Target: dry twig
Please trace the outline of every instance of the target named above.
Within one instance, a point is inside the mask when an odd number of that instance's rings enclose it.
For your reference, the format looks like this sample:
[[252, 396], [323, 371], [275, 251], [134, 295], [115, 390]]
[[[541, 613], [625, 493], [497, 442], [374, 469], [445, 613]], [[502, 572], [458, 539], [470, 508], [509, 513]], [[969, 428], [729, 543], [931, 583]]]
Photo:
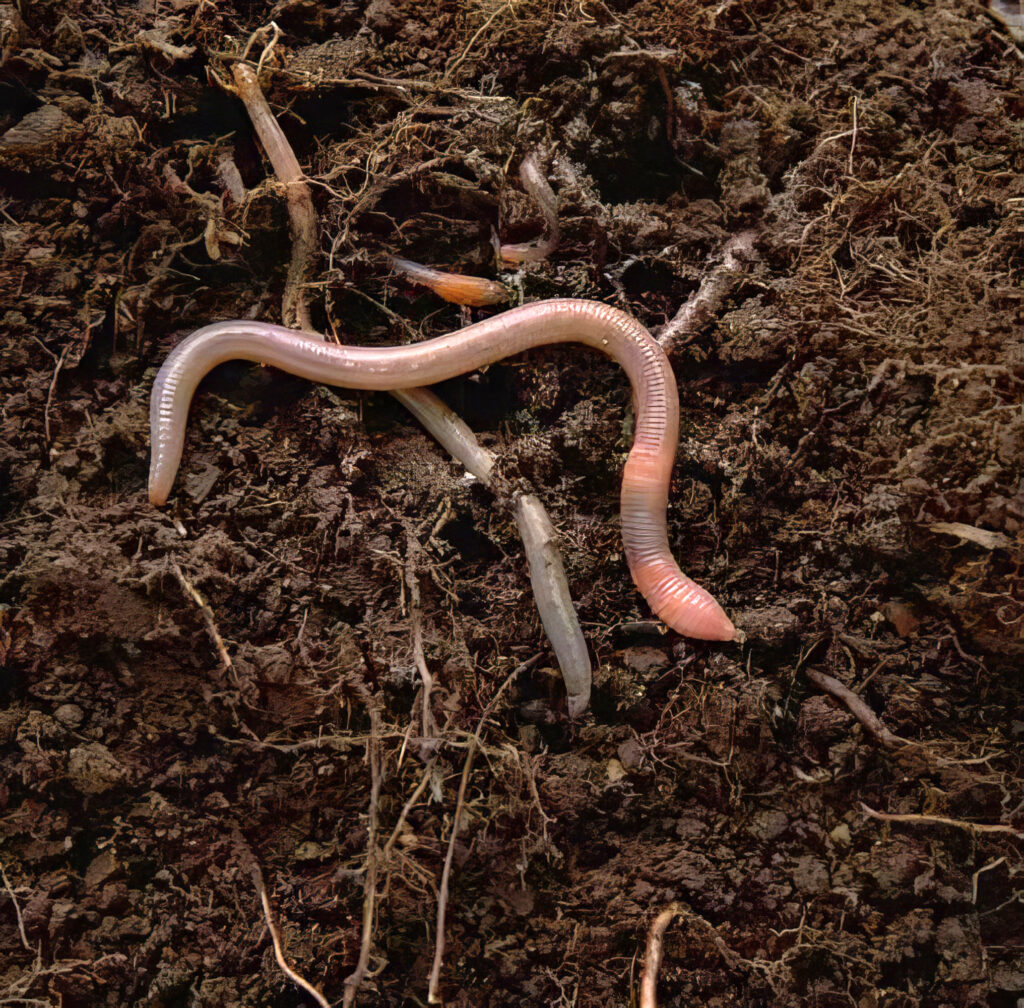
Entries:
[[657, 915], [649, 930], [641, 983], [640, 1008], [656, 1008], [657, 1004], [656, 990], [658, 973], [662, 962], [664, 934], [669, 924], [684, 911], [680, 904], [674, 902]]
[[235, 679], [232, 662], [216, 624], [213, 611], [199, 591], [195, 588], [181, 569], [179, 565], [173, 564], [172, 569], [180, 585], [187, 595], [191, 598], [198, 608], [225, 670]]
[[865, 701], [837, 679], [825, 673], [809, 668], [806, 672], [808, 679], [825, 692], [842, 702], [872, 737], [881, 744], [887, 747], [892, 747], [905, 743], [903, 739], [891, 732], [871, 709]]
[[675, 316], [655, 333], [658, 342], [669, 353], [678, 346], [684, 346], [695, 338], [701, 327], [717, 313], [743, 273], [752, 254], [757, 231], [747, 230], [733, 237], [722, 249], [721, 260], [702, 281], [698, 289], [679, 310]]
[[382, 775], [380, 744], [378, 736], [380, 719], [376, 704], [367, 692], [366, 697], [371, 719], [371, 732], [368, 748], [368, 756], [371, 773], [371, 789], [369, 801], [367, 836], [367, 861], [364, 882], [363, 918], [360, 951], [356, 967], [346, 980], [342, 1008], [349, 1008], [354, 1002], [360, 984], [366, 974], [373, 938], [378, 865], [379, 861], [377, 845], [379, 799]]
[[878, 812], [862, 802], [860, 804], [863, 811], [872, 818], [882, 821], [912, 824], [928, 824], [941, 825], [968, 830], [975, 833], [998, 834], [1007, 834], [1024, 840], [1024, 831], [1007, 824], [992, 824], [978, 823], [941, 816], [909, 813], [899, 814]]

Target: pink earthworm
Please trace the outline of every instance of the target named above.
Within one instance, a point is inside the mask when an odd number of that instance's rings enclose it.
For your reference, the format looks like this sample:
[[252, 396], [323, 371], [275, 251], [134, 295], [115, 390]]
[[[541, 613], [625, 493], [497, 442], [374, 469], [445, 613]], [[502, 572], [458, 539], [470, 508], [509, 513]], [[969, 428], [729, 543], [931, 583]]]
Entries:
[[633, 386], [636, 416], [634, 441], [624, 468], [621, 489], [621, 528], [627, 562], [635, 584], [655, 612], [668, 626], [688, 637], [711, 640], [736, 640], [739, 634], [712, 595], [682, 574], [669, 549], [666, 516], [669, 487], [678, 433], [678, 399], [674, 376], [665, 353], [637, 320], [615, 308], [593, 301], [559, 299], [526, 304], [449, 334], [406, 347], [368, 348], [331, 344], [320, 338], [267, 323], [240, 320], [217, 323], [196, 331], [173, 350], [156, 376], [150, 408], [152, 448], [149, 500], [158, 507], [166, 502], [181, 460], [188, 410], [198, 383], [213, 367], [235, 358], [266, 364], [309, 380], [356, 389], [386, 391], [430, 385], [479, 368], [540, 345], [579, 342], [610, 355], [624, 368]]
[[391, 257], [390, 262], [392, 269], [413, 283], [428, 287], [446, 301], [472, 307], [481, 307], [509, 301], [509, 291], [503, 284], [487, 279], [441, 271], [403, 258]]

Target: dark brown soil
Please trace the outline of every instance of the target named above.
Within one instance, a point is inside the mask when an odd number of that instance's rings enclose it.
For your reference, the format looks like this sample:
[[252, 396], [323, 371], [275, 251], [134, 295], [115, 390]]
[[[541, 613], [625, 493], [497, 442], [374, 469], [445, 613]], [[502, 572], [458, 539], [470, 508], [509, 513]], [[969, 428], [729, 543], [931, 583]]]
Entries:
[[[1024, 997], [1024, 684], [1024, 173], [1024, 61], [1000, 29], [970, 2], [481, 0], [477, 2], [148, 0], [122, 4], [0, 2], [0, 214], [4, 405], [0, 422], [0, 1006], [258, 1006], [312, 1004], [277, 967], [252, 876], [259, 865], [291, 965], [339, 1005], [360, 950], [371, 791], [371, 712], [379, 719], [378, 900], [360, 1005], [425, 1005], [440, 881], [468, 740], [498, 688], [521, 665], [484, 724], [453, 864], [441, 989], [449, 1005], [624, 1006], [634, 1003], [648, 925], [673, 900], [685, 910], [667, 932], [659, 1002], [686, 1006], [1020, 1006]], [[495, 278], [490, 240], [529, 241], [544, 228], [514, 171], [526, 151], [541, 150], [560, 201], [561, 248], [521, 276], [522, 297], [582, 296], [618, 304], [657, 330], [696, 292], [732, 236], [755, 229], [754, 252], [717, 311], [673, 351], [684, 416], [669, 522], [683, 567], [714, 591], [749, 637], [745, 646], [703, 645], [662, 633], [628, 579], [617, 534], [617, 475], [628, 441], [629, 386], [614, 366], [583, 350], [537, 352], [439, 390], [500, 455], [506, 476], [539, 485], [563, 536], [570, 582], [598, 668], [591, 711], [569, 723], [511, 519], [388, 398], [329, 390], [246, 364], [224, 365], [202, 386], [176, 491], [165, 512], [146, 502], [148, 394], [159, 362], [193, 328], [234, 316], [279, 321], [290, 253], [287, 214], [241, 104], [219, 86], [252, 33], [274, 19], [283, 32], [260, 78], [313, 186], [321, 244], [309, 297], [315, 323], [348, 343], [399, 343], [458, 328], [461, 311], [388, 275], [387, 254]], [[441, 739], [434, 764], [423, 762], [410, 584], [415, 583]], [[807, 675], [817, 671], [850, 686], [898, 739], [885, 746]], [[227, 671], [188, 584], [203, 596], [233, 664]], [[225, 157], [252, 191], [240, 206], [224, 185]], [[427, 782], [383, 858], [404, 805]], [[873, 819], [862, 808], [926, 819]]]

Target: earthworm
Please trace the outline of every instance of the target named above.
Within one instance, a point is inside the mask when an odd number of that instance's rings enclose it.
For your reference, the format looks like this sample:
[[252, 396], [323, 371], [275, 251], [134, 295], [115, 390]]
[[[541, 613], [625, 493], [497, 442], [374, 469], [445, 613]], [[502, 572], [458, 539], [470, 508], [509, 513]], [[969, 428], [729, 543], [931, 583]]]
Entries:
[[479, 307], [507, 302], [509, 298], [509, 290], [502, 284], [486, 279], [441, 271], [406, 259], [391, 257], [390, 262], [392, 269], [404, 276], [413, 283], [428, 287], [445, 300], [456, 304]]
[[[569, 717], [581, 715], [589, 703], [592, 681], [592, 668], [586, 643], [572, 599], [560, 554], [558, 536], [542, 502], [535, 495], [517, 490], [511, 496], [511, 505], [523, 544], [538, 612], [562, 673], [566, 689]], [[415, 388], [391, 392], [421, 423], [454, 458], [501, 499], [507, 495], [493, 481], [494, 455], [479, 444], [473, 431], [429, 389]]]
[[636, 409], [635, 438], [624, 468], [620, 500], [622, 533], [627, 562], [634, 582], [658, 616], [678, 633], [699, 639], [734, 640], [739, 635], [715, 599], [681, 572], [669, 549], [666, 516], [670, 479], [678, 433], [678, 401], [674, 377], [666, 356], [644, 327], [630, 316], [602, 303], [560, 298], [521, 306], [453, 333], [404, 347], [369, 348], [338, 345], [272, 324], [242, 320], [217, 323], [194, 332], [173, 350], [156, 377], [150, 408], [152, 451], [149, 485], [150, 502], [165, 504], [181, 459], [188, 410], [198, 382], [214, 367], [230, 359], [244, 359], [269, 365], [310, 380], [356, 389], [385, 390], [434, 384], [540, 345], [579, 342], [608, 354], [622, 366], [632, 383]]
[[526, 192], [537, 202], [548, 228], [548, 237], [525, 243], [502, 244], [499, 249], [499, 255], [502, 260], [509, 263], [519, 263], [545, 260], [557, 247], [560, 241], [560, 233], [557, 215], [557, 199], [549, 184], [536, 152], [530, 152], [521, 163], [519, 173], [521, 182]]

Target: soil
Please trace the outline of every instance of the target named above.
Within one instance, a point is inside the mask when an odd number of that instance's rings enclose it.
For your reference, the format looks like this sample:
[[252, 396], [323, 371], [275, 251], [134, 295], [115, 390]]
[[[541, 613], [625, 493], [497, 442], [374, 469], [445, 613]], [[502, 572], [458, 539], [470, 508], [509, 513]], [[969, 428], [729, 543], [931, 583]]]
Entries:
[[[338, 1005], [359, 959], [368, 867], [377, 873], [362, 1005], [425, 1005], [444, 861], [458, 806], [439, 992], [448, 1005], [634, 1005], [650, 922], [675, 901], [657, 984], [662, 1005], [1018, 1007], [1024, 998], [1024, 791], [1022, 783], [1024, 616], [1024, 56], [976, 2], [557, 0], [88, 3], [0, 4], [0, 212], [4, 403], [0, 425], [0, 1006], [261, 1006], [314, 1004], [277, 966], [257, 890], [263, 883], [290, 965]], [[671, 541], [686, 570], [715, 593], [748, 636], [744, 645], [699, 644], [664, 631], [630, 584], [617, 534], [617, 481], [629, 436], [629, 386], [612, 363], [579, 348], [539, 351], [438, 389], [499, 456], [505, 477], [538, 486], [562, 535], [568, 578], [596, 664], [591, 710], [573, 721], [534, 608], [511, 514], [446, 456], [391, 398], [323, 388], [246, 363], [223, 365], [202, 385], [175, 494], [164, 511], [147, 503], [148, 398], [157, 366], [187, 333], [236, 316], [279, 322], [291, 255], [287, 211], [241, 104], [220, 85], [254, 33], [275, 21], [281, 31], [259, 79], [312, 184], [320, 241], [306, 294], [316, 325], [350, 343], [388, 345], [444, 333], [477, 316], [389, 274], [388, 254], [512, 283], [516, 297], [583, 296], [621, 306], [658, 332], [713, 274], [728, 288], [671, 352], [682, 401], [681, 439], [669, 513]], [[562, 243], [547, 260], [499, 274], [490, 240], [531, 241], [545, 227], [515, 168], [536, 149], [558, 196]], [[438, 738], [423, 741], [415, 629], [420, 628]], [[855, 692], [890, 735], [820, 688], [822, 673]], [[755, 238], [738, 271], [721, 273], [722, 248], [746, 230]], [[481, 743], [459, 807], [459, 785], [475, 731]], [[254, 62], [272, 35], [262, 30], [248, 53]]]

